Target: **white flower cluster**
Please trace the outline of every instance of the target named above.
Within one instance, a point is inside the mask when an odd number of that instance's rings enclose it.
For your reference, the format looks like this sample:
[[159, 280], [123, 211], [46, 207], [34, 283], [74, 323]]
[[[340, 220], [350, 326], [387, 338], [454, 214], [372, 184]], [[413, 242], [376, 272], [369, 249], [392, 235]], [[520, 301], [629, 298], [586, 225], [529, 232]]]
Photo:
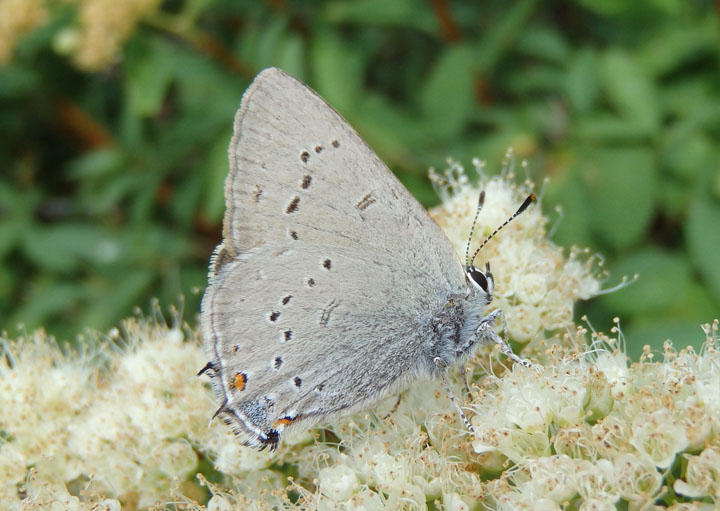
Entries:
[[206, 427], [213, 403], [194, 374], [203, 354], [198, 342], [187, 342], [181, 328], [161, 328], [149, 321], [127, 320], [121, 336], [117, 329], [101, 344], [78, 353], [67, 354], [41, 332], [14, 341], [0, 340], [0, 395], [0, 510], [37, 508], [49, 509], [52, 502], [65, 502], [59, 509], [84, 509], [81, 502], [90, 502], [102, 509], [120, 509], [119, 501], [105, 499], [121, 497], [124, 502], [143, 509], [194, 475], [198, 462], [197, 445], [226, 444], [232, 439], [219, 424], [213, 428], [214, 436], [222, 436], [221, 442], [213, 441], [213, 432]]
[[[717, 403], [720, 387], [720, 353], [717, 349], [718, 321], [707, 327], [707, 340], [702, 355], [687, 349], [676, 352], [667, 342], [663, 362], [642, 361], [628, 366], [623, 353], [612, 349], [615, 340], [595, 334], [595, 345], [600, 341], [608, 348], [587, 357], [551, 356], [541, 374], [514, 370], [502, 378], [490, 377], [482, 381], [478, 399], [474, 400], [476, 438], [473, 444], [476, 452], [497, 464], [495, 469], [498, 474], [509, 464], [513, 467], [491, 483], [492, 509], [561, 509], [569, 502], [576, 509], [615, 509], [621, 501], [629, 509], [681, 509], [694, 498], [715, 499], [712, 508], [720, 503], [719, 455], [720, 451], [720, 408]], [[579, 328], [579, 337], [586, 333]]]
[[[717, 323], [707, 327], [707, 346], [699, 353], [666, 347], [663, 359], [655, 362], [649, 354], [631, 366], [614, 339], [574, 327], [571, 321], [573, 301], [600, 290], [589, 265], [567, 257], [544, 238], [545, 218], [533, 207], [505, 229], [482, 253], [482, 261], [490, 260], [497, 279], [498, 303], [507, 313], [513, 339], [526, 343], [523, 354], [539, 361], [534, 370], [516, 366], [500, 375], [505, 359], [471, 375], [469, 395], [457, 376], [453, 388], [476, 429], [474, 438], [466, 431], [438, 381], [416, 381], [395, 408], [395, 395], [368, 410], [324, 427], [290, 432], [275, 453], [244, 448], [219, 420], [208, 423], [216, 405], [207, 381], [194, 375], [206, 362], [198, 341], [189, 329], [152, 320], [130, 320], [105, 340], [78, 353], [65, 353], [40, 333], [13, 341], [0, 338], [0, 509], [106, 511], [158, 508], [218, 511], [245, 509], [394, 510], [398, 509], [595, 510], [716, 509], [720, 502], [720, 360]], [[464, 254], [468, 220], [474, 216], [478, 190], [447, 191], [447, 204], [432, 213]], [[488, 198], [478, 226], [481, 239], [513, 212], [524, 196], [504, 179], [490, 179], [483, 183]], [[513, 321], [525, 322], [537, 316], [538, 326], [512, 326]]]

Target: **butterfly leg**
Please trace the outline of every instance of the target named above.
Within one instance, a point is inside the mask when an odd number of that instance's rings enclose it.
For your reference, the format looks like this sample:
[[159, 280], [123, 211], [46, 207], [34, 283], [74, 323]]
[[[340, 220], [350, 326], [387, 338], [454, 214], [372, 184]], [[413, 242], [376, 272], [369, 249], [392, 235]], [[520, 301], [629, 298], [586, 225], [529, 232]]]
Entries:
[[391, 410], [385, 415], [381, 418], [384, 420], [388, 418], [397, 411], [404, 395], [405, 395], [405, 391], [403, 391], [398, 394], [397, 399]]
[[[509, 358], [515, 362], [527, 367], [532, 367], [532, 363], [526, 359], [524, 359], [515, 354], [506, 340], [508, 328], [504, 314], [502, 310], [495, 310], [482, 319], [478, 328], [477, 333], [479, 337], [488, 339], [497, 344], [503, 353]], [[492, 326], [499, 316], [503, 326], [504, 339], [493, 330]]]
[[437, 356], [434, 361], [442, 380], [443, 386], [450, 400], [456, 409], [465, 426], [470, 433], [470, 434], [475, 435], [475, 431], [467, 417], [457, 402], [447, 380], [445, 363]]
[[469, 372], [467, 367], [464, 363], [461, 367], [461, 374], [468, 399], [472, 399], [472, 395], [470, 387], [468, 381], [468, 372]]
[[209, 377], [214, 377], [216, 371], [216, 367], [214, 363], [212, 362], [208, 362], [196, 375], [196, 376], [200, 376], [203, 374], [208, 373]]

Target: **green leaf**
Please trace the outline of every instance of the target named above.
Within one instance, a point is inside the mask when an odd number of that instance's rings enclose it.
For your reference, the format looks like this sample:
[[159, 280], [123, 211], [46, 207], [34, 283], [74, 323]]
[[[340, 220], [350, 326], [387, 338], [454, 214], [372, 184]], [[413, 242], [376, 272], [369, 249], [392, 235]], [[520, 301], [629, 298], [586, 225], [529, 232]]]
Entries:
[[627, 352], [632, 360], [638, 360], [643, 351], [643, 346], [649, 345], [660, 359], [664, 342], [669, 339], [675, 348], [681, 349], [691, 345], [698, 351], [705, 339], [699, 324], [693, 321], [684, 319], [677, 319], [667, 317], [649, 318], [631, 325], [623, 329], [627, 342]]
[[[427, 134], [421, 130], [413, 116], [385, 98], [374, 94], [368, 94], [358, 108], [354, 123], [356, 128], [372, 149], [391, 167], [398, 165], [405, 168], [420, 167], [421, 165], [411, 148], [416, 147], [427, 141]], [[428, 170], [422, 167], [422, 172]]]
[[193, 172], [180, 182], [176, 184], [172, 194], [172, 200], [169, 206], [175, 226], [185, 230], [190, 228], [195, 217], [196, 212], [199, 208], [203, 190], [202, 185], [204, 181], [204, 176], [199, 172]]
[[129, 45], [125, 58], [126, 93], [130, 111], [138, 117], [151, 117], [158, 113], [162, 105], [174, 75], [174, 64], [173, 51], [163, 39], [147, 36], [134, 39], [135, 44]]
[[79, 157], [69, 162], [66, 168], [67, 176], [80, 180], [93, 180], [105, 175], [114, 173], [120, 171], [126, 163], [121, 148], [114, 146], [89, 151], [83, 154]]
[[41, 200], [40, 190], [32, 189], [22, 191], [14, 186], [0, 180], [0, 218], [4, 219], [8, 218], [12, 218], [29, 222], [33, 220], [34, 212]]
[[659, 183], [656, 201], [665, 216], [669, 218], [684, 218], [692, 198], [690, 191], [693, 186], [683, 182], [671, 175], [669, 176], [663, 176]]
[[668, 130], [665, 143], [661, 149], [664, 164], [675, 176], [686, 182], [693, 182], [713, 169], [715, 162], [720, 161], [715, 147], [716, 143], [703, 132], [684, 130]]
[[142, 266], [161, 266], [167, 264], [171, 261], [179, 261], [187, 258], [191, 248], [190, 241], [184, 234], [157, 224], [149, 223], [146, 219], [145, 223], [139, 224], [133, 227], [129, 227], [123, 231], [120, 240], [122, 246], [126, 248], [124, 264]]
[[646, 17], [650, 14], [664, 15], [676, 15], [680, 13], [684, 4], [681, 0], [641, 0], [633, 2], [629, 2], [625, 0], [578, 0], [580, 4], [597, 13], [608, 17], [625, 18], [629, 18], [635, 16]]
[[32, 230], [25, 233], [22, 241], [24, 250], [27, 256], [45, 271], [68, 272], [77, 268], [83, 263], [103, 264], [113, 262], [119, 259], [124, 251], [122, 245], [105, 230], [94, 225], [77, 223], [66, 223], [47, 227], [35, 226]]
[[234, 112], [238, 107], [242, 93], [246, 86], [242, 79], [235, 75], [230, 74], [213, 61], [207, 59], [200, 55], [178, 48], [173, 58], [173, 64], [176, 68], [176, 80], [179, 93], [179, 109], [182, 116], [176, 123], [195, 127], [195, 134], [202, 134], [207, 126], [226, 126], [231, 123]]
[[[543, 203], [543, 211], [550, 219], [551, 228], [555, 233], [552, 240], [561, 245], [573, 246], [591, 245], [591, 220], [587, 207], [588, 199], [578, 172], [573, 170], [573, 166], [562, 160], [569, 158], [566, 154], [556, 155], [549, 166], [558, 168], [547, 185]], [[559, 206], [561, 212], [559, 216], [551, 211], [554, 206]]]
[[718, 312], [720, 309], [720, 302], [703, 283], [693, 279], [685, 300], [673, 309], [673, 317], [686, 318], [695, 322], [698, 324], [710, 321], [718, 317]]
[[590, 10], [602, 15], [610, 16], [612, 15], [616, 15], [625, 11], [627, 7], [627, 2], [624, 0], [578, 0], [578, 3]]
[[25, 66], [19, 63], [4, 63], [0, 68], [0, 97], [4, 100], [15, 99], [15, 97], [29, 94], [36, 90], [41, 84], [41, 79], [39, 71], [30, 66]]
[[21, 220], [3, 220], [0, 224], [0, 258], [3, 258], [8, 252], [16, 247], [22, 238], [23, 232], [26, 227], [26, 222]]
[[651, 37], [644, 41], [636, 53], [645, 68], [654, 76], [658, 76], [669, 73], [680, 68], [684, 65], [690, 65], [697, 60], [698, 56], [705, 53], [717, 51], [717, 18], [713, 16], [707, 16], [691, 22], [687, 20], [674, 23], [666, 24]]
[[563, 34], [548, 27], [533, 26], [528, 28], [520, 34], [518, 42], [518, 50], [528, 55], [543, 59], [558, 64], [564, 64], [570, 57], [570, 47], [563, 38]]
[[519, 0], [508, 4], [508, 9], [500, 13], [498, 20], [490, 25], [488, 30], [484, 33], [477, 49], [475, 68], [484, 73], [488, 73], [499, 65], [504, 57], [514, 46], [517, 40], [527, 27], [529, 18], [539, 0]]
[[438, 30], [436, 19], [427, 2], [420, 0], [343, 0], [328, 3], [325, 12], [325, 21], [332, 23], [349, 23], [364, 24], [372, 26], [397, 27], [405, 27], [418, 29], [430, 34], [436, 34]]
[[248, 23], [244, 30], [240, 31], [236, 44], [236, 52], [240, 61], [248, 67], [247, 77], [251, 78], [254, 73], [271, 66], [279, 67], [302, 81], [307, 81], [305, 52], [305, 40], [294, 31], [289, 28], [289, 21], [287, 15], [279, 15], [264, 23]]
[[427, 125], [432, 128], [437, 138], [444, 139], [455, 137], [459, 135], [469, 117], [474, 105], [474, 83], [477, 55], [469, 46], [455, 46], [447, 48], [435, 63], [427, 79], [421, 84], [420, 95], [420, 104], [425, 116]]
[[408, 190], [421, 204], [426, 205], [437, 203], [437, 196], [428, 179], [421, 176], [406, 173], [404, 173], [398, 176], [402, 183]]
[[602, 112], [604, 113], [591, 113], [580, 118], [576, 121], [574, 133], [578, 138], [593, 142], [616, 143], [622, 144], [644, 142], [648, 141], [648, 132], [646, 128], [635, 122], [620, 118], [615, 115]]
[[253, 53], [253, 60], [258, 70], [274, 65], [277, 61], [277, 57], [285, 43], [289, 33], [288, 28], [288, 19], [284, 16], [279, 16], [271, 19], [258, 35], [258, 38], [254, 46], [250, 48]]
[[720, 299], [720, 207], [715, 203], [703, 198], [697, 198], [691, 205], [686, 226], [686, 242], [693, 262], [703, 276], [706, 283], [717, 299]]
[[306, 47], [304, 39], [294, 34], [290, 34], [287, 38], [280, 42], [277, 49], [274, 65], [282, 69], [295, 77], [303, 77], [305, 73], [305, 59]]
[[[522, 75], [518, 74], [513, 75], [508, 78], [508, 90], [512, 93], [520, 95], [528, 95], [549, 93], [554, 94], [559, 90], [563, 88], [566, 78], [562, 71], [551, 65], [539, 65], [525, 71]], [[548, 107], [546, 99], [543, 99], [546, 108]]]
[[143, 184], [136, 174], [130, 170], [125, 169], [122, 173], [114, 174], [107, 179], [96, 181], [85, 180], [81, 181], [81, 191], [80, 196], [84, 210], [93, 215], [102, 215], [107, 214], [120, 207], [123, 200], [134, 198], [136, 189]]
[[667, 115], [677, 119], [685, 125], [687, 130], [704, 129], [714, 130], [720, 121], [720, 104], [716, 88], [707, 79], [696, 76], [688, 79], [669, 84], [663, 88], [661, 97], [664, 109]]
[[42, 326], [53, 316], [70, 310], [80, 302], [85, 292], [82, 285], [73, 281], [55, 281], [42, 277], [39, 281], [33, 282], [29, 285], [29, 292], [15, 312], [12, 321], [13, 325], [22, 324], [30, 330]]
[[654, 248], [644, 248], [613, 264], [612, 275], [632, 278], [636, 273], [639, 277], [637, 281], [618, 291], [599, 297], [598, 301], [611, 313], [633, 316], [648, 313], [657, 313], [680, 307], [689, 295], [692, 283], [691, 269], [689, 263], [681, 254], [664, 251]]
[[[10, 309], [11, 303], [11, 297], [19, 280], [17, 273], [12, 270], [4, 261], [0, 260], [0, 315], [6, 318], [6, 312]], [[8, 328], [11, 325], [4, 325], [4, 329]]]
[[311, 50], [311, 66], [313, 78], [313, 86], [324, 99], [344, 116], [351, 119], [359, 100], [362, 96], [363, 76], [363, 61], [357, 50], [344, 42], [337, 32], [329, 28], [321, 28], [316, 31]]
[[115, 279], [106, 281], [100, 285], [96, 284], [87, 297], [90, 303], [88, 307], [78, 320], [78, 324], [86, 328], [106, 329], [120, 317], [129, 315], [135, 306], [143, 306], [143, 297], [155, 278], [156, 273], [149, 269], [137, 268], [123, 270]]
[[567, 70], [564, 89], [573, 110], [582, 113], [592, 110], [596, 104], [598, 99], [600, 87], [598, 72], [597, 54], [591, 49], [581, 49], [571, 58]]
[[656, 170], [652, 150], [645, 148], [617, 148], [589, 151], [582, 156], [582, 174], [588, 195], [593, 229], [601, 238], [615, 248], [623, 248], [639, 241], [650, 221], [653, 211], [653, 201], [655, 192]]
[[643, 128], [650, 134], [655, 134], [660, 126], [661, 114], [655, 85], [647, 72], [643, 69], [638, 61], [628, 54], [617, 49], [609, 51], [602, 57], [600, 69], [605, 93], [617, 112], [627, 120]]
[[208, 152], [207, 157], [204, 163], [198, 170], [204, 176], [203, 197], [201, 208], [204, 215], [210, 222], [217, 222], [221, 221], [225, 206], [224, 193], [224, 183], [229, 171], [228, 148], [232, 134], [232, 130], [228, 128], [228, 130], [222, 133], [217, 139]]

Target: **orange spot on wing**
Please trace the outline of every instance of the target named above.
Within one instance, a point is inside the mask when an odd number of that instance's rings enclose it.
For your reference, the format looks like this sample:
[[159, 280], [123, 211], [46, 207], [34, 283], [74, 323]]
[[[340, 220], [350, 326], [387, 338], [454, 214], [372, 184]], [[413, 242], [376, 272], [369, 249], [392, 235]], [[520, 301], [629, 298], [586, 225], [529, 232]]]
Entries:
[[285, 417], [275, 421], [274, 426], [275, 427], [282, 426], [286, 426], [292, 423], [295, 419], [290, 417]]
[[243, 391], [245, 388], [247, 381], [247, 375], [244, 373], [239, 372], [234, 375], [233, 384], [233, 386], [239, 391]]

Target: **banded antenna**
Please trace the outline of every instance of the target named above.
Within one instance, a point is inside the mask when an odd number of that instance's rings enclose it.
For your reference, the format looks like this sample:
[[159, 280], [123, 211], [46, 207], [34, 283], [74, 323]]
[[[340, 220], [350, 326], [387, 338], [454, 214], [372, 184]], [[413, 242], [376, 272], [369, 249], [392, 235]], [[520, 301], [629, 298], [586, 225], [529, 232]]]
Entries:
[[466, 265], [469, 266], [470, 265], [469, 252], [471, 242], [474, 232], [475, 226], [481, 210], [483, 206], [485, 198], [485, 192], [486, 191], [482, 190], [479, 195], [478, 205], [476, 211], [471, 227], [469, 236], [467, 241], [465, 255]]
[[[468, 267], [473, 267], [475, 259], [482, 248], [501, 230], [513, 220], [528, 208], [529, 205], [536, 200], [535, 194], [530, 194], [521, 205], [516, 212], [509, 217], [504, 223], [497, 228], [488, 236], [485, 239], [476, 250], [473, 254], [472, 258], [468, 259], [469, 247], [470, 240], [469, 238], [466, 253], [466, 261]], [[481, 192], [477, 211], [471, 228], [470, 239], [472, 236], [477, 218], [484, 202], [485, 191]]]

